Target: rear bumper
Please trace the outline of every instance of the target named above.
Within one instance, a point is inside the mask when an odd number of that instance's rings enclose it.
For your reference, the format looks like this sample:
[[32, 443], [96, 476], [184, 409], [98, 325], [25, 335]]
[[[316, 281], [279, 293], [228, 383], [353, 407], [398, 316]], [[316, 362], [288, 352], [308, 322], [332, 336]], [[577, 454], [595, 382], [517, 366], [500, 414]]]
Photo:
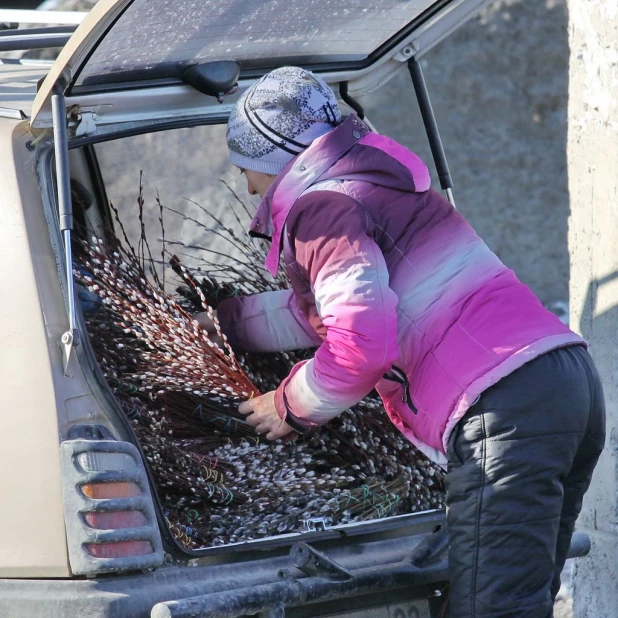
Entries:
[[[259, 611], [265, 616], [278, 607], [284, 608], [285, 616], [321, 615], [320, 605], [340, 598], [375, 599], [377, 594], [382, 603], [391, 602], [391, 595], [404, 595], [408, 599], [429, 598], [447, 583], [446, 541], [433, 542], [438, 535], [424, 533], [374, 542], [320, 549], [344, 569], [341, 574], [333, 573], [331, 568], [312, 565], [313, 573], [286, 555], [231, 562], [205, 565], [201, 566], [180, 566], [170, 565], [149, 573], [76, 580], [0, 580], [0, 616], [8, 618], [65, 618], [69, 616], [87, 616], [91, 618], [159, 618], [165, 616], [238, 616]], [[580, 534], [574, 537], [569, 557], [585, 556], [590, 547], [586, 535]], [[314, 608], [307, 614], [306, 604]]]
[[[163, 603], [277, 584], [297, 578], [323, 580], [329, 577], [308, 577], [292, 564], [288, 547], [242, 554], [221, 554], [190, 563], [197, 566], [168, 565], [151, 572], [100, 577], [95, 579], [35, 580], [0, 579], [0, 615], [4, 618], [65, 618], [69, 616], [95, 618], [150, 618], [154, 606]], [[311, 544], [348, 570], [383, 568], [398, 564], [412, 556], [413, 550], [430, 534], [433, 527], [443, 522], [443, 513], [436, 513], [423, 518], [418, 530], [406, 536], [394, 532], [391, 537], [377, 541], [352, 539], [330, 540]], [[387, 582], [385, 589], [400, 587], [400, 579]]]

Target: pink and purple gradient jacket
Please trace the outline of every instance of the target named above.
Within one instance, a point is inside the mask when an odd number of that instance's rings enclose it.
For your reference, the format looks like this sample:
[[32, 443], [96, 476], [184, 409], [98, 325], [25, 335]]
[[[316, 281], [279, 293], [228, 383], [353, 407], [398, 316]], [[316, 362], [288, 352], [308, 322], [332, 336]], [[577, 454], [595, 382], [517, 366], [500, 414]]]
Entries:
[[413, 443], [438, 463], [445, 463], [446, 444], [452, 428], [483, 391], [531, 359], [558, 347], [585, 343], [542, 305], [529, 289], [497, 258], [457, 211], [438, 193], [431, 189], [428, 169], [418, 157], [392, 140], [372, 132], [353, 115], [301, 153], [279, 174], [260, 204], [251, 231], [273, 239], [265, 264], [271, 273], [277, 273], [281, 251], [293, 289], [227, 300], [218, 307], [222, 327], [236, 348], [252, 351], [286, 350], [319, 346], [312, 360], [298, 363], [276, 391], [276, 404], [279, 415], [306, 426], [324, 424], [376, 388], [394, 425]]

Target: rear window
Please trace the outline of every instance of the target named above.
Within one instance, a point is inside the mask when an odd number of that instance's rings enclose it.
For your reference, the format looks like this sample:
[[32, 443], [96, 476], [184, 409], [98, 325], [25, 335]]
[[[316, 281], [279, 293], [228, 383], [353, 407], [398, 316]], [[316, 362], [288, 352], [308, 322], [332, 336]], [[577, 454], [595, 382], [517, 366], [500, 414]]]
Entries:
[[86, 63], [75, 85], [91, 85], [131, 79], [177, 77], [186, 66], [204, 61], [223, 60], [238, 60], [245, 66], [267, 66], [270, 59], [289, 59], [290, 64], [308, 64], [324, 62], [365, 60], [383, 44], [394, 37], [435, 4], [435, 0], [381, 0], [371, 3], [360, 0], [134, 0], [116, 22]]

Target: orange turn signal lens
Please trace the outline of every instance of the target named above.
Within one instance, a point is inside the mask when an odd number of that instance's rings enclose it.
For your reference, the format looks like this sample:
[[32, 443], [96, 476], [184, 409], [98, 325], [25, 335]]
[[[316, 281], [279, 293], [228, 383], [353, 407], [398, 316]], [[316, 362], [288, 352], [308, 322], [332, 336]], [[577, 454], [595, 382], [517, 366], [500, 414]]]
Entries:
[[100, 558], [118, 558], [143, 555], [153, 553], [153, 548], [150, 542], [146, 541], [123, 541], [121, 542], [99, 543], [91, 543], [86, 546], [88, 551], [93, 557]]
[[138, 527], [147, 525], [147, 519], [141, 511], [115, 511], [113, 512], [88, 512], [84, 514], [84, 519], [89, 526], [96, 529], [108, 530]]
[[82, 485], [81, 490], [85, 496], [94, 499], [103, 499], [126, 498], [141, 496], [141, 490], [135, 483], [129, 482], [111, 482], [109, 483], [94, 483]]

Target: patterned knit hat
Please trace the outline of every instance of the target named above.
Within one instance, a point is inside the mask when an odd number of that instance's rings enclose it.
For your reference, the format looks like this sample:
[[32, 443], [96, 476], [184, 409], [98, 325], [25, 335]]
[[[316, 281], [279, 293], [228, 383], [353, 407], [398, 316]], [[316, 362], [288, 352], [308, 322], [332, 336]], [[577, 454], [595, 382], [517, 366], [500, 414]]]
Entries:
[[292, 159], [310, 145], [312, 141], [328, 132], [340, 123], [341, 117], [334, 94], [321, 78], [310, 72], [297, 67], [281, 67], [267, 74], [249, 88], [238, 101], [229, 118], [226, 137], [232, 163], [241, 168], [274, 175], [278, 175]]

